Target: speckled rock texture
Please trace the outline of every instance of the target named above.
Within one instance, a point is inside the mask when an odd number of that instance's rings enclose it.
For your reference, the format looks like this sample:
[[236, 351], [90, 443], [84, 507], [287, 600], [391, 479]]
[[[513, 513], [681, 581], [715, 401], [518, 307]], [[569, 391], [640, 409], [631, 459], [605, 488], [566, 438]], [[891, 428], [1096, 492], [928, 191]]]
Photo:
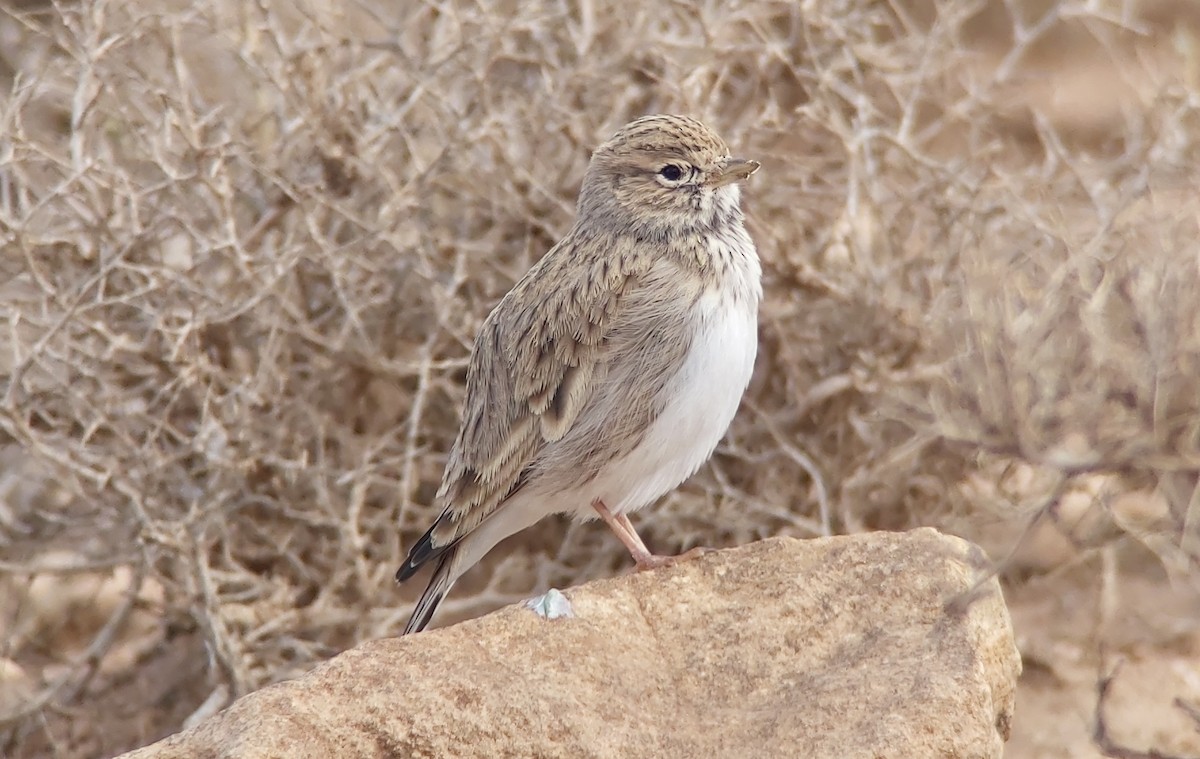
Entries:
[[310, 757], [871, 757], [1000, 757], [1012, 715], [1020, 661], [1006, 607], [994, 579], [968, 595], [987, 565], [979, 549], [961, 540], [925, 528], [907, 533], [878, 533], [809, 541], [779, 538], [713, 554], [663, 570], [600, 581], [565, 591], [575, 616], [548, 620], [518, 605], [463, 624], [410, 637], [368, 642], [329, 661], [305, 676], [252, 693], [190, 730], [126, 755], [138, 759]]

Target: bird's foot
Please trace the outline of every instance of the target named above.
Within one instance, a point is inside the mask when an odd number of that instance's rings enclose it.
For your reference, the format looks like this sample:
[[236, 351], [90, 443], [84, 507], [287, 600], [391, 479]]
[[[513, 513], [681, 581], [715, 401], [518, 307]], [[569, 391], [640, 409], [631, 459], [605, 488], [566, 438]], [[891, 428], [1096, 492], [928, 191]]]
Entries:
[[643, 555], [633, 555], [638, 572], [673, 566], [679, 563], [692, 560], [713, 552], [715, 550], [707, 547], [696, 547], [678, 555], [658, 555], [647, 552]]
[[626, 547], [635, 562], [637, 571], [644, 571], [666, 567], [697, 558], [714, 550], [706, 547], [696, 547], [678, 555], [658, 555], [651, 553], [636, 531], [626, 514], [613, 514], [601, 500], [597, 499], [592, 506]]

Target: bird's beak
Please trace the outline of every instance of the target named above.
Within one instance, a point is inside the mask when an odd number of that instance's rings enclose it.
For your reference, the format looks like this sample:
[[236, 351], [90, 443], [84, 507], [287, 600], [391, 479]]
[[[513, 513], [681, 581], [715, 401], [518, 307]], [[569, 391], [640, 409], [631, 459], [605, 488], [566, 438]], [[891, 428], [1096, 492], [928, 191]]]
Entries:
[[745, 180], [759, 169], [760, 163], [754, 160], [735, 158], [730, 158], [725, 161], [715, 173], [709, 183], [714, 188]]

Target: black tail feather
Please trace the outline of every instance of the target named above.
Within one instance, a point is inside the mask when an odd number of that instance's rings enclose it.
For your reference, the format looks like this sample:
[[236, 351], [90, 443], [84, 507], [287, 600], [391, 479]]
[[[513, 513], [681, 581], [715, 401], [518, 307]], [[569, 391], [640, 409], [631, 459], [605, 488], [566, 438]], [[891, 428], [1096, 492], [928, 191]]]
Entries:
[[438, 547], [433, 545], [433, 531], [443, 522], [440, 517], [412, 547], [404, 563], [397, 571], [395, 576], [396, 582], [402, 582], [408, 579], [418, 571], [422, 565], [429, 561], [442, 556], [453, 544]]
[[454, 557], [454, 551], [443, 549], [439, 553], [437, 565], [426, 589], [418, 601], [403, 634], [407, 635], [424, 630], [430, 622], [439, 606], [456, 578], [451, 577], [450, 573], [452, 561]]

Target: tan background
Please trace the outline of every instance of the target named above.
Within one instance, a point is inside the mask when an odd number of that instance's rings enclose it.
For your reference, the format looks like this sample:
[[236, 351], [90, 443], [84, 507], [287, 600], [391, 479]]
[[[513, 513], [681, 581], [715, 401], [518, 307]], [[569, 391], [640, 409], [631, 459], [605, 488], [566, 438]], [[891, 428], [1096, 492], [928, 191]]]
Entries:
[[[0, 3], [0, 476], [0, 753], [17, 757], [106, 755], [151, 741], [259, 686], [295, 675], [361, 640], [396, 634], [419, 587], [390, 581], [401, 556], [431, 518], [428, 506], [457, 417], [465, 357], [478, 322], [518, 276], [568, 227], [588, 150], [630, 118], [652, 111], [690, 112], [711, 122], [740, 153], [763, 161], [745, 202], [766, 269], [760, 361], [745, 405], [710, 467], [638, 521], [657, 550], [929, 524], [979, 542], [999, 561], [1025, 662], [1010, 757], [1091, 757], [1097, 680], [1122, 660], [1105, 714], [1115, 740], [1136, 748], [1200, 755], [1196, 722], [1173, 703], [1200, 704], [1198, 527], [1200, 324], [1196, 186], [1200, 185], [1200, 7], [1184, 0], [1081, 2], [849, 1], [665, 4], [633, 12], [616, 3], [139, 2], [51, 6], [29, 1]], [[602, 527], [549, 521], [506, 543], [454, 590], [440, 621], [476, 616], [544, 589], [624, 571], [628, 558]]]

